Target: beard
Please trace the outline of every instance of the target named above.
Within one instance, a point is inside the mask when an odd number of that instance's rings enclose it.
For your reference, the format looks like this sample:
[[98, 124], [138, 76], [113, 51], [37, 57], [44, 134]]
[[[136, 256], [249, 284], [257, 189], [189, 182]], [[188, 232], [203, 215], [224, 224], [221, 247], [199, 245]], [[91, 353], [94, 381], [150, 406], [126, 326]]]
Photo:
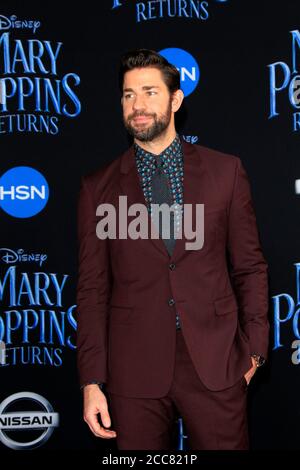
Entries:
[[[160, 136], [167, 128], [171, 120], [172, 110], [172, 101], [171, 96], [168, 105], [167, 110], [158, 117], [156, 113], [152, 114], [147, 114], [142, 112], [133, 114], [128, 117], [126, 121], [123, 117], [125, 127], [130, 135], [139, 140], [143, 142], [151, 141], [156, 138]], [[131, 124], [131, 120], [139, 116], [145, 116], [154, 118], [152, 124], [145, 123], [137, 124], [137, 127], [133, 127]]]

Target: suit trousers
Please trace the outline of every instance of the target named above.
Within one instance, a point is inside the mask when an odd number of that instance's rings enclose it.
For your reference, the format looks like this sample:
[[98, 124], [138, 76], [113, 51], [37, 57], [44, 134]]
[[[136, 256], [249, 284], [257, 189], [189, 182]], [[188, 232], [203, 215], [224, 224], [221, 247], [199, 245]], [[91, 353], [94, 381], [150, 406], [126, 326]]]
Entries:
[[179, 450], [176, 446], [176, 433], [174, 424], [178, 417], [182, 418], [187, 436], [187, 443], [186, 450], [248, 450], [247, 395], [247, 383], [244, 376], [232, 387], [219, 391], [210, 391], [204, 386], [195, 369], [191, 359], [184, 339], [183, 332], [179, 328], [176, 332], [176, 354], [173, 378], [169, 391], [165, 396], [157, 398], [141, 398], [127, 397], [108, 392], [108, 403], [112, 424], [111, 428], [117, 432], [116, 442], [118, 450]]

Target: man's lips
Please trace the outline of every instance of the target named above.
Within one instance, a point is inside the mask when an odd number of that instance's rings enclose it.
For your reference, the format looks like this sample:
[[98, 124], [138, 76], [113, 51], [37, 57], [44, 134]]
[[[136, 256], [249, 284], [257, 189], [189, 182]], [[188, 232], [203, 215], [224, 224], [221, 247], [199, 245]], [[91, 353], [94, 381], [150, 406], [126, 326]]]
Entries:
[[150, 119], [150, 117], [146, 116], [141, 116], [133, 118], [134, 121], [137, 122], [142, 122], [146, 121]]

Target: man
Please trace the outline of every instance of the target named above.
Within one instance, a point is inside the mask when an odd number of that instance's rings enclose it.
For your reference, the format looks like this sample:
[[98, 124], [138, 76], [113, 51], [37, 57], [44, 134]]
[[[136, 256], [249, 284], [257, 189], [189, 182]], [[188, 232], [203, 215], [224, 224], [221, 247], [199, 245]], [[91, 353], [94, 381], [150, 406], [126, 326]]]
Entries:
[[[120, 70], [120, 85], [124, 124], [135, 142], [122, 156], [82, 179], [78, 212], [78, 233], [80, 243], [78, 293], [78, 369], [84, 396], [84, 419], [96, 436], [109, 439], [116, 437], [118, 449], [166, 450], [171, 448], [172, 423], [177, 413], [184, 419], [190, 449], [248, 449], [248, 437], [246, 407], [247, 387], [256, 370], [267, 357], [269, 324], [267, 319], [268, 301], [267, 264], [262, 254], [247, 176], [239, 158], [186, 142], [176, 133], [174, 117], [184, 98], [177, 69], [154, 51], [142, 49], [127, 52], [122, 58]], [[120, 195], [127, 196], [128, 207], [136, 203], [143, 204], [151, 216], [151, 204], [174, 204], [185, 212], [190, 203], [194, 217], [196, 204], [204, 204], [204, 245], [199, 249], [187, 249], [187, 237], [174, 239], [174, 217], [171, 217], [173, 230], [169, 237], [151, 238], [109, 237], [105, 239], [96, 235], [97, 218], [96, 211], [102, 204], [114, 204], [118, 222], [121, 210], [117, 202]], [[104, 383], [108, 394], [108, 400], [101, 388]], [[156, 230], [162, 232], [162, 224]]]

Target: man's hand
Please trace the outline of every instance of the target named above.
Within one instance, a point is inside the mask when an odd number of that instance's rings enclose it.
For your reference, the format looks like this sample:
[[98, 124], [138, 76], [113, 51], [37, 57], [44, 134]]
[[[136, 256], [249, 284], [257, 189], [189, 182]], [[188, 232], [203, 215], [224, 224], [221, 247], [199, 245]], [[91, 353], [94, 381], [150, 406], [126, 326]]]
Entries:
[[108, 409], [106, 397], [97, 384], [90, 384], [85, 386], [83, 391], [84, 395], [84, 420], [88, 425], [91, 430], [95, 436], [103, 438], [108, 439], [116, 437], [116, 431], [106, 429], [100, 425], [97, 418], [100, 412], [101, 421], [106, 428], [109, 428], [111, 425], [111, 421]]
[[246, 380], [247, 384], [248, 386], [257, 369], [257, 366], [255, 361], [253, 357], [251, 357], [252, 363], [252, 367], [244, 376]]

